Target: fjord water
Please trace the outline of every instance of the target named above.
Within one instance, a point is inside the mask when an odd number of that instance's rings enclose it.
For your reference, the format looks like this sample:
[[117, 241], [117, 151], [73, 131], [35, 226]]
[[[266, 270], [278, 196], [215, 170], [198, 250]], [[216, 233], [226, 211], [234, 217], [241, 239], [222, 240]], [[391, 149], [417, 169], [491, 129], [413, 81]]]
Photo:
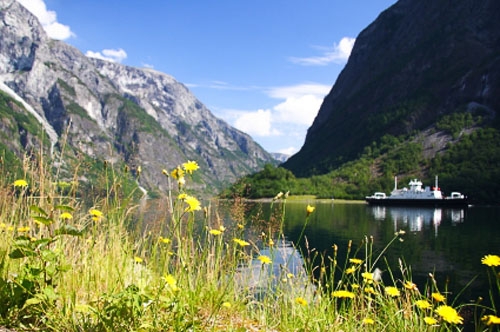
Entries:
[[[489, 285], [486, 271], [488, 267], [481, 264], [481, 258], [488, 254], [500, 254], [500, 208], [473, 206], [464, 209], [434, 208], [375, 207], [364, 204], [340, 203], [333, 201], [287, 202], [285, 208], [285, 216], [283, 230], [287, 240], [296, 243], [304, 230], [303, 238], [298, 245], [298, 249], [304, 259], [317, 253], [327, 256], [333, 256], [333, 244], [338, 246], [337, 259], [341, 267], [346, 256], [349, 242], [352, 241], [350, 257], [364, 258], [365, 241], [373, 241], [374, 255], [378, 255], [391, 240], [396, 232], [401, 230], [405, 231], [402, 242], [398, 240], [391, 245], [376, 266], [383, 271], [383, 276], [389, 277], [389, 267], [396, 278], [401, 278], [400, 259], [411, 272], [412, 279], [422, 291], [430, 281], [429, 272], [434, 275], [441, 292], [448, 292], [449, 297], [462, 301], [475, 301], [479, 295], [487, 300]], [[255, 233], [266, 232], [265, 220], [272, 220], [271, 203], [251, 203], [247, 217], [253, 221], [253, 226], [260, 229]], [[307, 203], [316, 207], [304, 229]], [[274, 202], [273, 211], [278, 206]]]

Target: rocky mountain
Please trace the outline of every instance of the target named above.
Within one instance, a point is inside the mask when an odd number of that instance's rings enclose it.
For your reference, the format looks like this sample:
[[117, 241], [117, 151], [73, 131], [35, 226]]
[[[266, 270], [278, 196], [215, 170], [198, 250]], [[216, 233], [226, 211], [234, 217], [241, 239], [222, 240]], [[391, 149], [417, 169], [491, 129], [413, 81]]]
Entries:
[[[435, 135], [440, 132], [436, 125], [444, 117], [459, 113], [468, 113], [481, 120], [480, 126], [499, 128], [497, 117], [500, 107], [500, 2], [496, 0], [401, 0], [379, 15], [377, 19], [358, 35], [348, 62], [324, 101], [314, 122], [308, 131], [305, 143], [300, 151], [282, 165], [300, 176], [325, 173], [359, 156], [365, 149], [385, 135], [399, 136], [414, 132]], [[446, 143], [439, 148], [446, 149]]]
[[273, 163], [273, 158], [247, 135], [237, 130], [215, 116], [182, 84], [169, 75], [148, 69], [133, 68], [119, 64], [86, 57], [77, 49], [63, 42], [49, 39], [36, 18], [15, 0], [0, 0], [0, 57], [1, 123], [0, 148], [3, 154], [20, 157], [44, 141], [52, 154], [67, 153], [61, 159], [68, 169], [71, 160], [99, 160], [136, 170], [141, 169], [139, 184], [150, 191], [165, 190], [168, 185], [161, 169], [170, 169], [188, 160], [196, 160], [200, 166], [201, 176], [196, 179], [197, 187], [211, 193], [241, 176], [259, 169], [266, 163]]

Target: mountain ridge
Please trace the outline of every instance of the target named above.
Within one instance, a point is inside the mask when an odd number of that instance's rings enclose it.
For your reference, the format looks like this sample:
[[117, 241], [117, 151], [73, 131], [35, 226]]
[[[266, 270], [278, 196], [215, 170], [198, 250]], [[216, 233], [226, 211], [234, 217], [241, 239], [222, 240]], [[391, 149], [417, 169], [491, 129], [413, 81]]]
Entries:
[[377, 19], [361, 32], [357, 38], [348, 61], [320, 108], [317, 116], [308, 131], [304, 145], [299, 152], [282, 164], [300, 177], [311, 175], [311, 169], [317, 174], [324, 174], [350, 160], [354, 160], [362, 153], [363, 149], [387, 134], [396, 136], [431, 128], [443, 116], [458, 112], [473, 112], [484, 117], [486, 124], [494, 124], [500, 105], [500, 2], [490, 0], [477, 2], [471, 0], [449, 1], [431, 1], [401, 0], [379, 15]]
[[[7, 89], [32, 108], [47, 129], [51, 140], [57, 135], [56, 152], [61, 153], [62, 137], [71, 148], [66, 150], [72, 160], [81, 154], [91, 159], [105, 160], [135, 170], [141, 168], [139, 184], [149, 190], [158, 191], [167, 190], [168, 184], [161, 169], [170, 169], [187, 160], [196, 160], [200, 165], [201, 176], [197, 180], [195, 187], [213, 194], [241, 176], [257, 170], [267, 163], [275, 163], [273, 157], [246, 134], [234, 128], [215, 116], [182, 84], [169, 75], [155, 70], [136, 68], [84, 56], [79, 50], [61, 41], [49, 39], [35, 17], [15, 0], [0, 0], [0, 80]], [[18, 142], [10, 145], [20, 159], [29, 146], [21, 142], [16, 133], [12, 131]], [[35, 133], [28, 131], [32, 148], [36, 144]], [[19, 125], [15, 117], [8, 120]]]

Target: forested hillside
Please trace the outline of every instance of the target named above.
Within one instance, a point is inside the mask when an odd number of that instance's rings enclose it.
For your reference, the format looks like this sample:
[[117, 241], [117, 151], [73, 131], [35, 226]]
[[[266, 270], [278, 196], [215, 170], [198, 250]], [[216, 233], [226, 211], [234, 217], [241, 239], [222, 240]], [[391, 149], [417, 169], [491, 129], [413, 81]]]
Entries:
[[[379, 184], [384, 186], [393, 175], [417, 175], [432, 179], [437, 172], [444, 183], [478, 196], [496, 200], [492, 195], [499, 191], [492, 188], [500, 179], [496, 177], [498, 136], [498, 113], [500, 109], [500, 2], [495, 0], [459, 0], [454, 2], [427, 0], [400, 0], [384, 12], [357, 36], [350, 58], [324, 101], [300, 151], [282, 165], [298, 177], [326, 174], [331, 177], [340, 172], [339, 180], [329, 181], [330, 192], [339, 185], [347, 195], [361, 197]], [[385, 153], [375, 154], [374, 146], [384, 146], [389, 135], [406, 144], [390, 146]], [[365, 165], [353, 173], [371, 175], [359, 177], [345, 175], [345, 168], [352, 164]], [[433, 143], [440, 145], [445, 138], [447, 144], [433, 149], [431, 132], [437, 135], [442, 132], [449, 135]], [[468, 182], [483, 186], [484, 195], [476, 195], [476, 188]], [[420, 146], [417, 137], [431, 138]], [[418, 148], [423, 149], [420, 156]]]

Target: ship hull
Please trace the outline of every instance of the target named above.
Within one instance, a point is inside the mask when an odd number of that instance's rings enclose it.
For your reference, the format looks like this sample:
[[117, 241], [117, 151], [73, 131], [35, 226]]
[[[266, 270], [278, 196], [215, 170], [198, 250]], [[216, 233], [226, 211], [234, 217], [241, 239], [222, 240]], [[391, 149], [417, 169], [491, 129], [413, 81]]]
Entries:
[[449, 207], [466, 207], [468, 204], [467, 199], [418, 199], [392, 199], [388, 197], [384, 199], [366, 198], [366, 202], [371, 205], [388, 206], [416, 206]]

